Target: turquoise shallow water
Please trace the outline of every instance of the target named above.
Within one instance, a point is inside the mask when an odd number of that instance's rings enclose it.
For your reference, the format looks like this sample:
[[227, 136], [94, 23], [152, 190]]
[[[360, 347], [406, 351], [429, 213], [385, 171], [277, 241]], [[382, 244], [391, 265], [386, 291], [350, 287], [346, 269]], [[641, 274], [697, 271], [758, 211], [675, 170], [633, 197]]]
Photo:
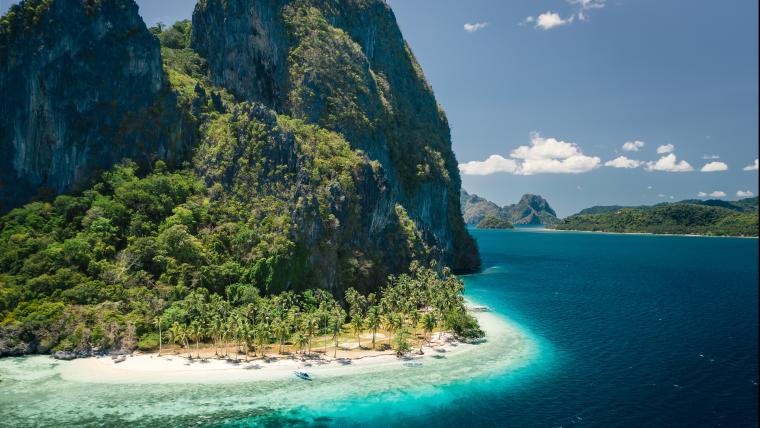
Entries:
[[514, 342], [493, 341], [469, 357], [416, 369], [342, 376], [314, 385], [276, 382], [210, 385], [118, 385], [84, 384], [65, 381], [48, 358], [0, 360], [0, 426], [64, 425], [181, 426], [537, 426], [541, 427], [600, 426], [692, 427], [697, 426], [758, 426], [758, 332], [758, 240], [597, 234], [519, 229], [514, 231], [473, 231], [481, 249], [485, 269], [479, 274], [465, 277], [468, 297], [492, 307], [520, 325], [531, 344], [531, 353], [507, 364], [494, 347], [506, 354]]

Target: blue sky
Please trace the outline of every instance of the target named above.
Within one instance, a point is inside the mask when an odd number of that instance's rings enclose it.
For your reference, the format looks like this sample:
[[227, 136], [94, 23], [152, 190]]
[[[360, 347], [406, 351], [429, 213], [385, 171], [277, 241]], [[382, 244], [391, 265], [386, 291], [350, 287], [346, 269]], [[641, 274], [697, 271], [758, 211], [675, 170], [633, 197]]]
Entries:
[[[758, 5], [755, 0], [716, 1], [598, 0], [389, 0], [405, 35], [450, 119], [455, 153], [462, 166], [464, 188], [501, 204], [515, 203], [526, 192], [544, 195], [563, 217], [593, 204], [644, 204], [725, 194], [724, 199], [736, 199], [738, 191], [758, 194], [758, 170], [744, 171], [758, 158]], [[148, 25], [190, 17], [195, 0], [137, 1]], [[0, 0], [5, 10], [9, 0]]]

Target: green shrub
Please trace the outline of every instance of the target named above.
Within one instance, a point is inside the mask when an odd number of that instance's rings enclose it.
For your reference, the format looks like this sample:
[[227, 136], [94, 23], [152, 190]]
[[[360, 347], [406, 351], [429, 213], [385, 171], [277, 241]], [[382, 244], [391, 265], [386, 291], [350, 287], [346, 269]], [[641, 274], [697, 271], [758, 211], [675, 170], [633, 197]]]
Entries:
[[137, 349], [144, 351], [148, 351], [156, 349], [159, 347], [159, 336], [157, 332], [150, 332], [142, 335], [137, 343]]
[[446, 317], [446, 324], [458, 337], [466, 339], [476, 339], [484, 337], [485, 333], [480, 328], [477, 319], [463, 310], [454, 310], [456, 311], [449, 312]]

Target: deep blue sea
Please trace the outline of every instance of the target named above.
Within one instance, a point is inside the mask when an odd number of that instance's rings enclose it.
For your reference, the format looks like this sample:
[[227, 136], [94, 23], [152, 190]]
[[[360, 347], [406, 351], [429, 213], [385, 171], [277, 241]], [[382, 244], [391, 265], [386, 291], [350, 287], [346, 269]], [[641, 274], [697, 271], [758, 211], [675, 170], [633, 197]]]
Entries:
[[427, 355], [422, 368], [406, 369], [398, 362], [398, 368], [382, 371], [348, 370], [343, 374], [306, 383], [295, 378], [271, 382], [200, 383], [190, 375], [186, 384], [86, 382], [62, 375], [71, 363], [58, 363], [44, 356], [0, 360], [0, 426], [20, 426], [231, 427], [254, 426], [467, 427], [754, 427], [758, 426], [758, 239], [713, 238], [556, 232], [533, 228], [508, 231], [471, 231], [478, 241], [483, 261], [483, 272], [464, 277], [469, 299], [489, 306], [522, 339], [514, 341], [494, 336], [468, 354], [438, 361]]
[[[624, 427], [757, 427], [758, 419], [758, 239], [605, 234], [576, 232], [558, 232], [529, 228], [510, 231], [470, 231], [478, 241], [483, 261], [483, 272], [465, 277], [468, 296], [501, 312], [530, 331], [540, 345], [539, 357], [525, 368], [470, 384], [453, 385], [440, 393], [454, 396], [438, 407], [431, 407], [426, 396], [385, 407], [383, 416], [369, 425], [397, 426]], [[351, 425], [351, 414], [331, 421]]]
[[545, 341], [552, 355], [545, 367], [537, 367], [537, 374], [519, 385], [488, 396], [473, 397], [445, 410], [449, 421], [471, 421], [483, 414], [483, 424], [500, 424], [512, 426], [646, 426], [650, 427], [699, 426], [758, 426], [758, 241], [754, 239], [709, 238], [560, 232], [520, 229], [513, 231], [474, 231], [482, 254], [484, 273], [466, 278], [468, 294], [508, 314]]

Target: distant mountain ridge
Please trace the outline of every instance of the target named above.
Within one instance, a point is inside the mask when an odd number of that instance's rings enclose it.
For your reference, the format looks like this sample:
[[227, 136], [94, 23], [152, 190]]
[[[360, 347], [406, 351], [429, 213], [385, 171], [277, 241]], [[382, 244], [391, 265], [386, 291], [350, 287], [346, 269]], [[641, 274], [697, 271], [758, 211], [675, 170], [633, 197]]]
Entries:
[[552, 225], [559, 222], [556, 213], [545, 199], [539, 195], [527, 194], [523, 195], [517, 204], [500, 207], [496, 204], [475, 194], [470, 194], [463, 188], [460, 199], [465, 223], [469, 225], [477, 225], [487, 217], [492, 216], [499, 219], [505, 220], [512, 224], [523, 225]]
[[574, 215], [585, 215], [602, 214], [620, 211], [622, 209], [642, 209], [640, 210], [652, 209], [661, 206], [677, 204], [686, 204], [708, 206], [724, 208], [740, 212], [752, 212], [758, 210], [758, 196], [751, 198], [747, 198], [735, 201], [728, 201], [715, 199], [707, 200], [701, 200], [693, 199], [672, 203], [667, 202], [654, 205], [630, 206], [613, 205], [605, 206], [595, 206], [588, 208], [582, 210]]
[[561, 230], [572, 230], [629, 233], [685, 234], [721, 236], [758, 236], [758, 197], [733, 201], [711, 200], [689, 200], [673, 203], [664, 203], [652, 206], [636, 207], [604, 206], [591, 207], [565, 219], [554, 227]]

